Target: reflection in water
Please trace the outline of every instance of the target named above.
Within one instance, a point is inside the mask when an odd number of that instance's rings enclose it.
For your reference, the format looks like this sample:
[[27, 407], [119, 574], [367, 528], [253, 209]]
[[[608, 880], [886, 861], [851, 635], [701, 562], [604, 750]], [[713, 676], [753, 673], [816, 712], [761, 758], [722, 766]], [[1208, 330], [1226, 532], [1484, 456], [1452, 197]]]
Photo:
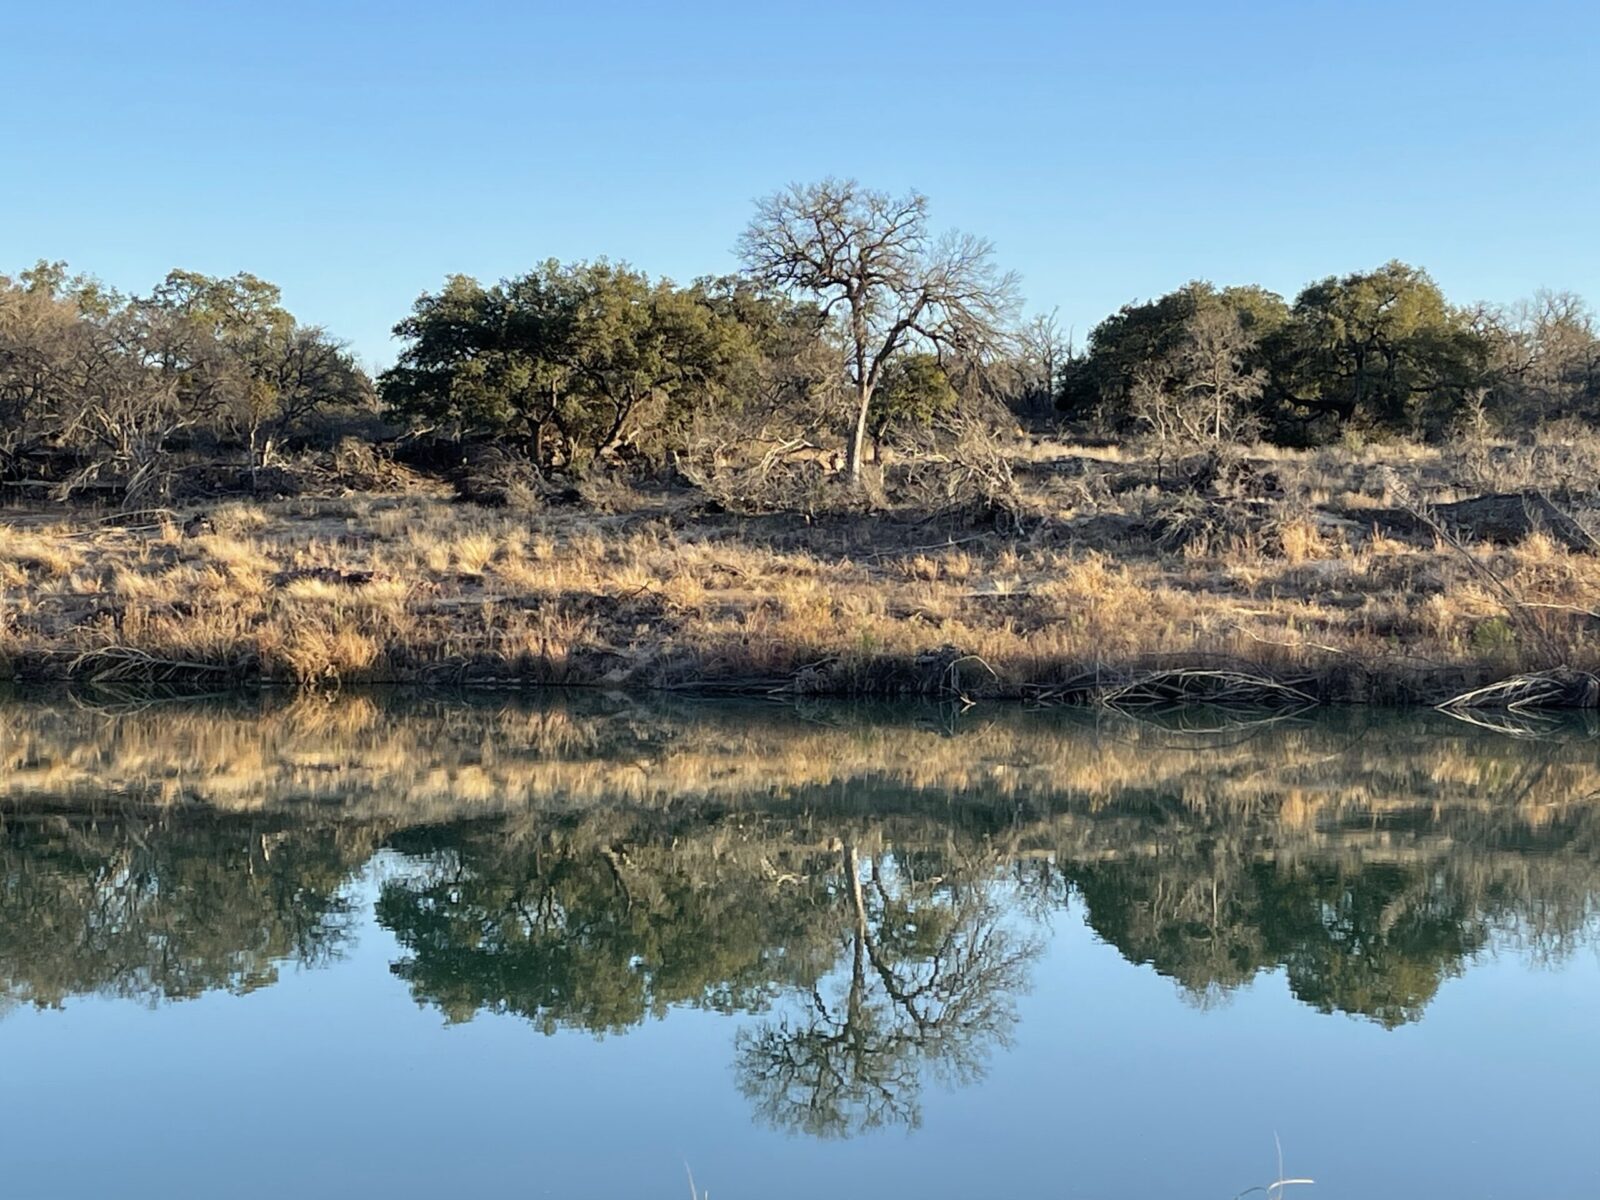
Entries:
[[887, 1124], [918, 1125], [920, 1080], [929, 1071], [956, 1083], [978, 1078], [988, 1046], [1005, 1042], [1015, 1019], [1012, 998], [1025, 981], [1024, 967], [1038, 947], [1013, 935], [1004, 925], [1004, 910], [984, 881], [937, 875], [918, 880], [901, 860], [884, 854], [862, 867], [856, 845], [845, 845], [831, 894], [847, 898], [843, 920], [830, 911], [831, 923], [843, 925], [844, 965], [828, 999], [816, 983], [785, 1014], [738, 1035], [737, 1057], [741, 1088], [770, 1123], [821, 1136], [838, 1136]]
[[0, 848], [0, 991], [12, 1000], [57, 1007], [69, 996], [97, 994], [146, 1001], [191, 998], [213, 988], [242, 993], [274, 983], [282, 960], [317, 966], [334, 958], [351, 916], [338, 892], [357, 862], [331, 830], [288, 830], [207, 815], [175, 820], [162, 815], [8, 812]]
[[1424, 717], [1354, 714], [1213, 737], [1079, 714], [1000, 713], [951, 725], [933, 713], [846, 709], [801, 712], [722, 705], [640, 706], [618, 702], [416, 703], [357, 697], [98, 712], [58, 699], [15, 700], [0, 708], [6, 758], [0, 784], [0, 989], [12, 1001], [52, 1007], [81, 994], [159, 1001], [270, 985], [283, 962], [317, 966], [337, 957], [352, 927], [346, 886], [380, 850], [388, 852], [375, 914], [401, 947], [392, 969], [418, 1000], [461, 1022], [483, 1011], [513, 1014], [541, 1029], [618, 1033], [678, 1006], [751, 1014], [733, 1038], [738, 1084], [765, 1121], [821, 1136], [918, 1121], [925, 1080], [971, 1081], [1008, 1037], [1050, 914], [1073, 902], [1103, 940], [1207, 1005], [1272, 969], [1305, 1004], [1394, 1026], [1419, 1019], [1440, 985], [1488, 947], [1555, 959], [1595, 940], [1600, 876], [1600, 780], [1589, 738], [1519, 741]]

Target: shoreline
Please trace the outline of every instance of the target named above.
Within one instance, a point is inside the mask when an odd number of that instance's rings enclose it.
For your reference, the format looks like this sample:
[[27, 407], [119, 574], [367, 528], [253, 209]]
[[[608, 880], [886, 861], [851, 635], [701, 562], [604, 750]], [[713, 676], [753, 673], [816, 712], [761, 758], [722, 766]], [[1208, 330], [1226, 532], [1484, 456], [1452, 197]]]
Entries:
[[1219, 702], [1273, 708], [1328, 704], [1427, 707], [1504, 680], [1557, 670], [1564, 681], [1480, 701], [1595, 707], [1600, 683], [1600, 558], [1518, 508], [1524, 524], [1507, 528], [1507, 502], [1476, 533], [1444, 529], [1437, 517], [1397, 520], [1390, 463], [1401, 458], [1433, 513], [1477, 510], [1444, 452], [1417, 447], [1302, 453], [1260, 447], [1240, 472], [1274, 479], [1270, 495], [1201, 492], [1122, 450], [1037, 441], [1015, 447], [1005, 510], [933, 511], [870, 501], [823, 482], [819, 503], [800, 511], [731, 511], [696, 487], [602, 476], [582, 481], [571, 498], [495, 508], [457, 500], [443, 483], [415, 480], [403, 491], [206, 502], [125, 517], [73, 508], [0, 509], [0, 680], [199, 690], [273, 685], [326, 690], [357, 685], [587, 688], [714, 695], [1015, 701], [1039, 704]]
[[[1259, 672], [1254, 664], [1188, 659], [1171, 665], [1112, 670], [1085, 664], [1061, 672], [1059, 681], [980, 678], [972, 687], [950, 682], [946, 673], [965, 656], [836, 664], [838, 676], [810, 661], [785, 678], [714, 677], [655, 683], [587, 675], [567, 664], [542, 676], [537, 665], [516, 672], [488, 673], [472, 660], [436, 661], [407, 676], [363, 673], [351, 678], [302, 679], [264, 674], [253, 664], [170, 660], [135, 645], [115, 645], [96, 651], [48, 651], [7, 664], [0, 686], [143, 691], [175, 699], [233, 693], [312, 692], [376, 689], [423, 693], [446, 691], [532, 693], [565, 691], [711, 699], [988, 703], [1044, 707], [1177, 708], [1185, 705], [1294, 712], [1310, 708], [1436, 710], [1472, 690], [1544, 674], [1535, 670], [1504, 675], [1467, 668], [1440, 668], [1430, 683], [1411, 671], [1385, 672], [1368, 666], [1282, 677]], [[1558, 703], [1547, 708], [1581, 712], [1592, 704]], [[579, 646], [571, 653], [604, 655], [604, 649]], [[971, 663], [962, 669], [972, 675], [983, 668]]]

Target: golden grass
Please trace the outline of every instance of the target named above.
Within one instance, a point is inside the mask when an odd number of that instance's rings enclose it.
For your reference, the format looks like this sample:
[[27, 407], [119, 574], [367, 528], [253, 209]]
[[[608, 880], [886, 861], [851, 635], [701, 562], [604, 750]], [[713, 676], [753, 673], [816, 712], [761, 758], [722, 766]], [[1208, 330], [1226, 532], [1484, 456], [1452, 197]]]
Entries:
[[297, 626], [283, 643], [275, 648], [297, 682], [303, 685], [326, 683], [359, 682], [378, 659], [380, 647], [377, 641], [354, 627], [307, 623]]
[[[993, 674], [990, 690], [1015, 696], [1093, 671], [1222, 659], [1264, 671], [1321, 676], [1334, 696], [1353, 699], [1419, 698], [1498, 671], [1543, 668], [1547, 642], [1563, 646], [1574, 666], [1593, 669], [1598, 649], [1589, 633], [1600, 564], [1537, 533], [1512, 548], [1471, 547], [1474, 559], [1530, 604], [1545, 632], [1537, 644], [1505, 621], [1505, 598], [1450, 547], [1316, 518], [1310, 497], [1382, 491], [1367, 475], [1396, 460], [1438, 470], [1437, 454], [1411, 449], [1387, 458], [1367, 451], [1272, 452], [1263, 459], [1288, 478], [1283, 509], [1264, 535], [1206, 537], [1177, 554], [1151, 544], [1080, 537], [1074, 524], [1144, 502], [1094, 498], [1047, 475], [1021, 497], [1034, 523], [1022, 539], [871, 515], [810, 523], [680, 516], [673, 499], [609, 488], [607, 506], [636, 505], [635, 511], [503, 514], [416, 495], [220, 506], [211, 514], [216, 533], [188, 539], [172, 526], [122, 528], [90, 519], [0, 522], [0, 584], [7, 598], [0, 653], [12, 674], [52, 675], [84, 650], [127, 645], [175, 661], [240, 664], [246, 676], [288, 681], [453, 679], [689, 686], [700, 684], [852, 691], [927, 690], [917, 659], [945, 645], [982, 659]], [[1079, 451], [1030, 445], [1019, 451], [1039, 461]], [[1131, 458], [1122, 450], [1093, 453], [1109, 469]]]
[[0, 578], [6, 586], [22, 587], [37, 579], [61, 579], [71, 574], [83, 561], [82, 549], [72, 540], [70, 530], [61, 526], [42, 528], [36, 531], [27, 531], [0, 525]]

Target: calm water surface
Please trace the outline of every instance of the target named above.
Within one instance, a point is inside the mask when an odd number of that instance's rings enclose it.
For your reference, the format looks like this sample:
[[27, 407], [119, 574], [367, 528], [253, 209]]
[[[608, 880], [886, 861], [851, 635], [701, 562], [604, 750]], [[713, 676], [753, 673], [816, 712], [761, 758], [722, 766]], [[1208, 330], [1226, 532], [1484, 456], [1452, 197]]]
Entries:
[[1285, 1175], [1316, 1179], [1285, 1194], [1312, 1198], [1600, 1196], [1600, 954], [1600, 740], [1584, 725], [1484, 731], [1431, 715], [1347, 714], [1258, 725], [1203, 712], [1169, 717], [561, 700], [276, 699], [139, 706], [25, 695], [0, 704], [0, 1197], [684, 1196], [688, 1170], [715, 1199], [835, 1196], [1236, 1197]]

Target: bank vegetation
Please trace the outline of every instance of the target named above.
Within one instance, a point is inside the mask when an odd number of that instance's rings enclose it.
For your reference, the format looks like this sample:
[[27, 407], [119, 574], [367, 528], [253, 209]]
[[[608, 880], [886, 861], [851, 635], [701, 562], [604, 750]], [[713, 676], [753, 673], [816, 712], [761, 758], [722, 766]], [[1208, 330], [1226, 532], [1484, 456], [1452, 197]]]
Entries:
[[1581, 299], [1553, 291], [1507, 307], [1450, 302], [1422, 269], [1396, 262], [1310, 283], [1292, 301], [1259, 287], [1193, 283], [1113, 313], [1075, 347], [1050, 315], [1023, 317], [1017, 283], [984, 240], [934, 227], [926, 201], [832, 179], [767, 197], [738, 241], [742, 272], [677, 284], [611, 261], [549, 262], [490, 284], [459, 275], [420, 297], [398, 326], [399, 360], [374, 380], [329, 332], [296, 319], [265, 280], [174, 271], [146, 295], [125, 295], [48, 262], [0, 281], [0, 669], [14, 677], [202, 688], [261, 681], [323, 686], [378, 682], [520, 683], [1069, 701], [1140, 693], [1195, 698], [1432, 701], [1535, 673], [1492, 697], [1593, 705], [1596, 695], [1600, 333]]

